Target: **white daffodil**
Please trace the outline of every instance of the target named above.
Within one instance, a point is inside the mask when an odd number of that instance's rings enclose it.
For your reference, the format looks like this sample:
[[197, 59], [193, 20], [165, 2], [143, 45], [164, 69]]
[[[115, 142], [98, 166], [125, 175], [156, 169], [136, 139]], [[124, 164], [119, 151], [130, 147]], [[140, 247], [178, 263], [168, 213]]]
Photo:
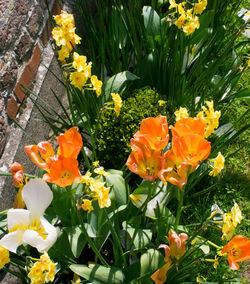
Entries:
[[53, 197], [53, 194], [48, 185], [40, 179], [36, 178], [28, 182], [24, 187], [22, 192], [22, 196], [28, 210], [22, 209], [10, 209], [7, 214], [7, 221], [9, 233], [0, 240], [0, 244], [11, 252], [16, 253], [17, 247], [24, 243], [26, 243], [34, 247], [36, 247], [39, 252], [46, 252], [55, 242], [58, 235], [58, 230], [43, 217], [45, 211], [52, 201]]

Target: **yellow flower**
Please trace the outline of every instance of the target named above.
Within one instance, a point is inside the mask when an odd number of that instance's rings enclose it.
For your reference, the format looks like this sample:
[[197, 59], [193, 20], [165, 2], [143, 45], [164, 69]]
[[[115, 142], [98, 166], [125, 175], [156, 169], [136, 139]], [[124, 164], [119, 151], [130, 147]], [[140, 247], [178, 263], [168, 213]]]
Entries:
[[97, 91], [96, 92], [98, 98], [101, 94], [102, 90], [102, 86], [103, 84], [101, 80], [98, 80], [97, 76], [93, 75], [92, 77], [91, 75], [91, 82], [93, 86], [93, 90]]
[[240, 222], [241, 224], [242, 218], [242, 214], [240, 209], [237, 203], [234, 203], [234, 205], [232, 209], [231, 210], [232, 219], [233, 225], [236, 227]]
[[73, 67], [79, 72], [84, 71], [86, 69], [87, 65], [87, 57], [85, 56], [80, 56], [78, 53], [74, 52], [73, 55]]
[[89, 171], [83, 176], [81, 176], [79, 182], [88, 185], [86, 186], [90, 186], [90, 185], [95, 183], [95, 180], [90, 176], [92, 175]]
[[87, 199], [83, 199], [83, 202], [81, 206], [84, 211], [88, 211], [89, 214], [93, 209], [94, 209], [92, 205], [92, 201]]
[[111, 201], [109, 197], [109, 195], [110, 187], [107, 188], [103, 185], [106, 185], [99, 180], [98, 180], [94, 182], [96, 183], [91, 184], [90, 187], [91, 191], [90, 195], [94, 200], [98, 200], [99, 207], [101, 208], [108, 207], [111, 205]]
[[122, 106], [122, 100], [119, 94], [113, 93], [111, 93], [111, 95], [115, 105], [114, 108], [115, 111], [117, 116], [119, 116], [120, 110], [120, 109]]
[[180, 109], [176, 111], [174, 112], [176, 113], [174, 113], [176, 117], [176, 121], [177, 121], [184, 118], [188, 118], [189, 116], [188, 112], [186, 108], [180, 107]]
[[166, 104], [166, 101], [162, 100], [158, 100], [159, 107], [160, 106], [162, 106]]
[[74, 272], [73, 280], [71, 280], [71, 284], [81, 284], [81, 282], [80, 277], [76, 274]]
[[195, 31], [195, 29], [198, 29], [200, 27], [199, 20], [197, 16], [193, 17], [195, 18], [190, 18], [188, 22], [183, 26], [183, 31], [187, 34], [185, 35], [189, 35]]
[[223, 214], [223, 220], [222, 231], [223, 235], [222, 236], [222, 240], [227, 240], [227, 241], [231, 239], [235, 232], [235, 226], [233, 224], [232, 219], [232, 215], [230, 213], [227, 213]]
[[196, 117], [202, 120], [202, 122], [206, 124], [205, 134], [205, 138], [209, 137], [219, 125], [219, 119], [221, 115], [221, 112], [219, 111], [214, 111], [213, 102], [214, 101], [205, 101], [208, 107], [207, 109], [204, 105], [202, 108], [203, 109], [202, 111], [198, 113]]
[[94, 168], [94, 172], [99, 175], [105, 176], [109, 176], [110, 174], [106, 172], [105, 171], [103, 167], [99, 167], [95, 169]]
[[4, 266], [6, 264], [10, 262], [9, 253], [9, 251], [5, 248], [0, 245], [0, 268], [1, 270]]
[[77, 72], [72, 72], [70, 75], [71, 84], [80, 90], [82, 89], [82, 88], [85, 84], [88, 78], [84, 72], [80, 72], [76, 71]]
[[207, 0], [200, 0], [202, 1], [198, 0], [200, 1], [194, 5], [194, 13], [197, 14], [202, 14], [202, 13], [206, 8], [207, 4]]
[[216, 270], [219, 264], [219, 258], [215, 257], [215, 259], [205, 259], [205, 261], [209, 262], [213, 262], [213, 266]]
[[169, 0], [169, 5], [170, 3], [169, 9], [176, 8], [177, 8], [178, 4], [174, 1], [176, 0]]
[[55, 275], [55, 268], [57, 264], [58, 263], [53, 263], [46, 252], [40, 257], [40, 261], [36, 262], [31, 268], [29, 273], [28, 276], [31, 280], [31, 284], [50, 282], [53, 282]]
[[73, 25], [74, 27], [74, 18], [73, 14], [68, 14], [67, 12], [63, 11], [62, 10], [60, 15], [57, 15], [53, 16], [54, 20], [55, 20], [56, 24], [61, 26], [69, 24], [69, 23]]
[[224, 167], [225, 158], [224, 157], [221, 153], [222, 152], [219, 152], [216, 158], [208, 160], [211, 161], [213, 163], [213, 167], [212, 165], [213, 170], [209, 172], [209, 175], [212, 176], [216, 176], [221, 172]]
[[92, 163], [95, 168], [97, 168], [99, 165], [99, 161], [95, 161]]
[[67, 46], [69, 45], [64, 45], [66, 46], [62, 46], [60, 50], [58, 52], [58, 60], [62, 61], [61, 62], [65, 60], [65, 58], [68, 58], [70, 54], [70, 52], [72, 49], [71, 47], [71, 49]]
[[177, 29], [181, 29], [185, 22], [186, 18], [185, 14], [182, 14], [175, 22], [174, 24], [179, 28]]
[[185, 6], [186, 2], [181, 2], [183, 3], [180, 3], [177, 5], [178, 13], [182, 15], [185, 15], [184, 4]]

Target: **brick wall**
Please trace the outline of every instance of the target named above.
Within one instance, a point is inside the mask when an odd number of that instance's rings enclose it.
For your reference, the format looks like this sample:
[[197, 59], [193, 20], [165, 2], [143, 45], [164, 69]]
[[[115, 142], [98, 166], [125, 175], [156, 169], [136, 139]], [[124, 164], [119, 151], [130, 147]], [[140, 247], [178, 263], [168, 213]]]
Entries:
[[[6, 139], [8, 126], [18, 113], [18, 111], [25, 98], [25, 92], [21, 86], [24, 85], [28, 87], [32, 87], [32, 81], [39, 65], [42, 51], [47, 44], [51, 34], [51, 25], [48, 18], [47, 8], [45, 4], [45, 0], [0, 0], [0, 158], [4, 145]], [[57, 0], [47, 0], [53, 14], [60, 14], [60, 7]]]

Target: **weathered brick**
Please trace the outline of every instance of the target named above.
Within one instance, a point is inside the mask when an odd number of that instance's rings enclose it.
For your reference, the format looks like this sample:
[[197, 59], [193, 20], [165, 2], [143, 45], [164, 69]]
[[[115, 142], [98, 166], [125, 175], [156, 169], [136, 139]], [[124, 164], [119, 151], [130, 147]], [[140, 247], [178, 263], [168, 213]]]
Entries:
[[28, 57], [28, 53], [30, 50], [32, 46], [34, 41], [33, 40], [29, 34], [25, 31], [24, 31], [22, 35], [20, 37], [17, 44], [16, 45], [15, 51], [19, 59], [22, 60], [26, 57], [26, 58]]
[[11, 52], [7, 53], [6, 53], [4, 57], [2, 57], [0, 61], [2, 66], [0, 69], [0, 80], [1, 88], [6, 89], [13, 85], [16, 79], [17, 75], [18, 68], [17, 63], [15, 59], [14, 54]]
[[45, 26], [41, 35], [41, 39], [43, 46], [46, 46], [50, 38], [51, 34], [52, 27], [50, 21], [51, 20], [48, 20]]
[[37, 35], [39, 31], [39, 29], [42, 23], [43, 19], [42, 11], [38, 5], [36, 5], [33, 10], [31, 18], [29, 19], [28, 26], [29, 31], [33, 37]]
[[12, 95], [8, 100], [7, 103], [6, 112], [8, 116], [10, 119], [14, 119], [15, 118], [19, 108], [19, 104], [17, 102]]
[[54, 5], [53, 3], [52, 10], [51, 11], [52, 15], [56, 15], [60, 14], [61, 8], [57, 0], [55, 0]]
[[41, 51], [38, 45], [38, 44], [34, 47], [33, 53], [30, 59], [26, 64], [25, 68], [15, 88], [14, 87], [14, 92], [20, 102], [22, 102], [25, 96], [26, 91], [25, 90], [22, 86], [29, 87], [32, 80], [37, 70], [40, 63], [41, 55]]

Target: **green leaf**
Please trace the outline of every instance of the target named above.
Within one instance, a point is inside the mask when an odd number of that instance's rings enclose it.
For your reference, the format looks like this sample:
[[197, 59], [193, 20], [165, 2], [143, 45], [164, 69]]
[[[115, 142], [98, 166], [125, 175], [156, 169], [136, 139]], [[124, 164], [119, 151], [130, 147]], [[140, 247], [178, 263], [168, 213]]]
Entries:
[[150, 275], [149, 276], [158, 269], [159, 269], [163, 262], [164, 258], [160, 251], [153, 249], [149, 249], [148, 251], [141, 256], [140, 261], [141, 271], [140, 275], [142, 276], [146, 275]]
[[124, 283], [125, 278], [124, 275], [120, 269], [114, 267], [110, 268], [96, 264], [96, 265], [92, 264], [88, 267], [84, 265], [76, 264], [70, 266], [70, 269], [75, 273], [91, 282], [95, 284], [107, 284], [107, 283], [111, 284], [115, 284]]
[[105, 101], [108, 101], [110, 98], [110, 94], [113, 93], [121, 93], [124, 87], [129, 81], [133, 81], [139, 79], [139, 77], [128, 71], [123, 71], [111, 77], [105, 84], [104, 92], [105, 94]]
[[[147, 229], [138, 229], [135, 237], [133, 242], [135, 246], [135, 249], [139, 250], [144, 248], [150, 244], [152, 238], [152, 234], [151, 230]], [[125, 225], [124, 230], [126, 230], [128, 232], [131, 238], [133, 237], [135, 230], [134, 228], [129, 225], [126, 227]]]
[[80, 227], [81, 226], [74, 226], [72, 227], [67, 227], [63, 229], [66, 233], [68, 237], [69, 242], [73, 255], [77, 258], [79, 257], [83, 249], [86, 244], [86, 240], [84, 236]]
[[145, 30], [148, 36], [154, 36], [160, 34], [160, 29], [161, 21], [159, 16], [154, 9], [150, 6], [144, 6], [143, 9], [142, 13], [144, 20], [144, 22]]
[[119, 208], [119, 206], [127, 204], [128, 200], [127, 192], [126, 187], [125, 181], [123, 177], [122, 176], [123, 172], [122, 171], [114, 170], [109, 170], [107, 171], [110, 175], [106, 177], [107, 183], [108, 186], [112, 186], [112, 190], [110, 196], [110, 198], [115, 200], [115, 201]]

